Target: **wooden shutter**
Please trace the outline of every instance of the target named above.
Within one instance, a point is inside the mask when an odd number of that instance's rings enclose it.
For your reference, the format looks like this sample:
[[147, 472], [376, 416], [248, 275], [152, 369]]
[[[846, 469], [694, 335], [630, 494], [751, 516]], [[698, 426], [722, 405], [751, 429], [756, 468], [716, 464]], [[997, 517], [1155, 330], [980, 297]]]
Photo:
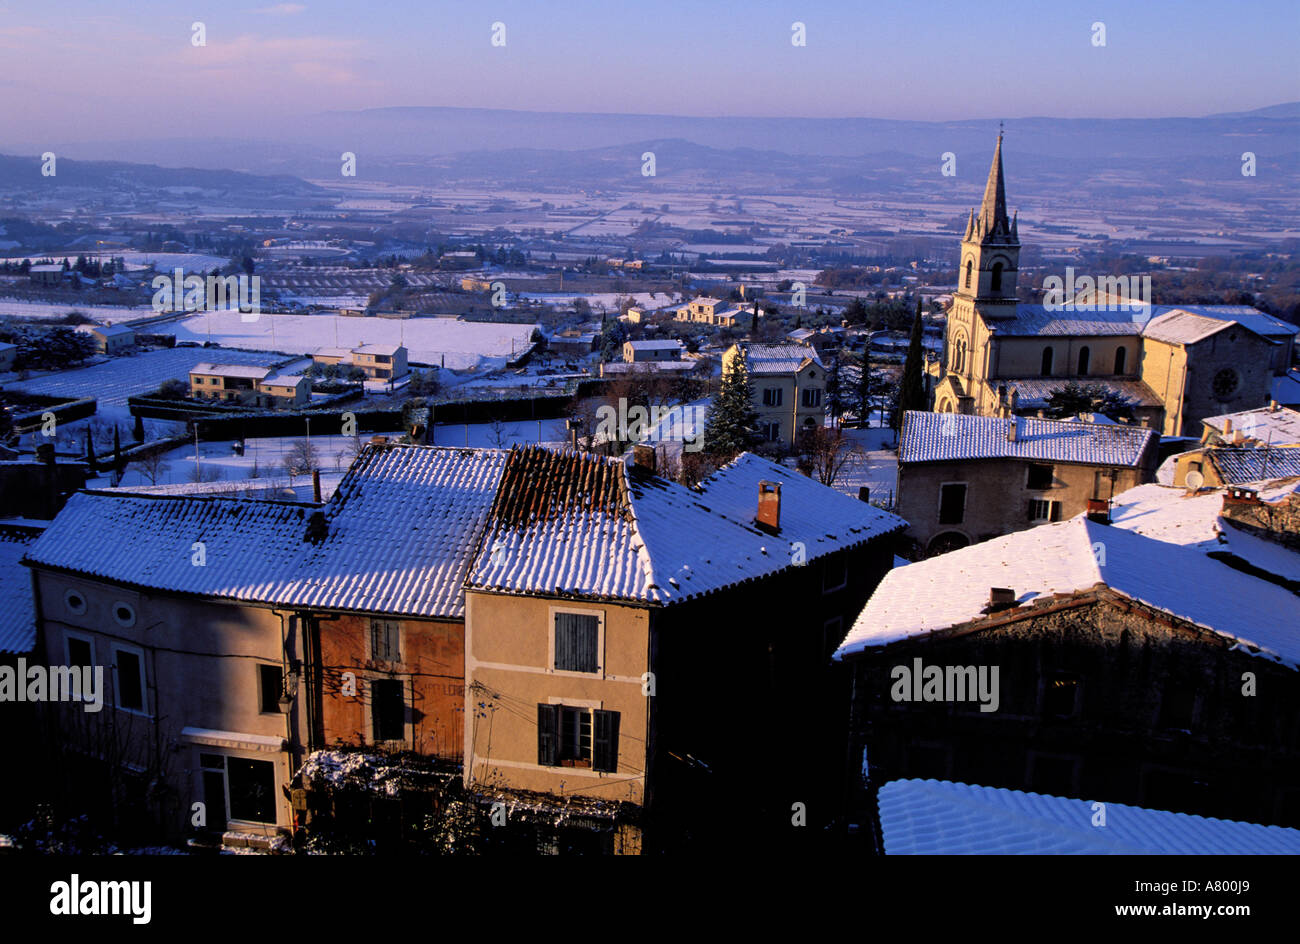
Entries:
[[594, 710], [593, 769], [597, 771], [616, 772], [617, 766], [619, 723], [619, 713], [614, 711]]
[[1027, 520], [1031, 522], [1035, 520], [1034, 514], [1035, 508], [1035, 501], [1031, 498], [1028, 502], [1027, 511]]
[[558, 766], [559, 705], [538, 704], [538, 764], [544, 766]]
[[1055, 522], [1061, 520], [1061, 501], [1052, 501], [1049, 506], [1050, 508], [1050, 521]]

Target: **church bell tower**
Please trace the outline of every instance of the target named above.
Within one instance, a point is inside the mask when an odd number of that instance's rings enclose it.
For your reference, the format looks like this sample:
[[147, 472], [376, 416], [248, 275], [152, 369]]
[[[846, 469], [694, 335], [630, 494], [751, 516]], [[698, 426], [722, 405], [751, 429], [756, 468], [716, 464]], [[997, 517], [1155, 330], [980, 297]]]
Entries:
[[1015, 317], [1017, 274], [1020, 247], [1016, 217], [1008, 218], [1002, 164], [1002, 135], [1000, 131], [979, 214], [971, 211], [962, 242], [956, 301], [964, 302], [963, 308], [973, 308], [987, 321]]

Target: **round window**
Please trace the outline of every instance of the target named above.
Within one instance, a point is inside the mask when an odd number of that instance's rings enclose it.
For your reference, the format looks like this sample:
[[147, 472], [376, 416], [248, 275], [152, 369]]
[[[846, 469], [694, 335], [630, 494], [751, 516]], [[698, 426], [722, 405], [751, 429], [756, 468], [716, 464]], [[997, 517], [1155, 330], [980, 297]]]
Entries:
[[112, 610], [114, 618], [120, 625], [128, 627], [134, 625], [136, 618], [135, 610], [128, 604], [121, 601], [114, 603]]
[[1221, 399], [1225, 399], [1235, 393], [1240, 383], [1240, 377], [1235, 369], [1228, 367], [1217, 372], [1213, 378], [1212, 385], [1214, 395]]
[[87, 608], [86, 600], [82, 594], [74, 590], [68, 590], [65, 594], [64, 600], [69, 612], [75, 615], [81, 615], [85, 613]]

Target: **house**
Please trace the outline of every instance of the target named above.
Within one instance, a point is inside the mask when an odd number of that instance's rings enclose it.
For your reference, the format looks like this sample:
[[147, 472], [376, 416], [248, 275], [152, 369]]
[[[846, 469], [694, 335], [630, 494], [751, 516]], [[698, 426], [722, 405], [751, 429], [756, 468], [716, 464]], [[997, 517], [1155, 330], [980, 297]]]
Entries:
[[624, 342], [622, 353], [624, 363], [630, 364], [680, 361], [684, 349], [682, 343], [674, 338], [663, 340], [631, 340]]
[[11, 343], [5, 342], [0, 342], [0, 373], [5, 373], [13, 370], [17, 359], [17, 346]]
[[82, 325], [77, 329], [90, 336], [95, 342], [97, 350], [101, 353], [114, 354], [135, 345], [135, 334], [132, 329], [124, 325], [105, 324], [107, 325]]
[[679, 321], [707, 324], [719, 327], [734, 327], [742, 310], [728, 301], [708, 296], [700, 296], [677, 308], [675, 318]]
[[[1274, 402], [1267, 407], [1204, 418], [1200, 447], [1170, 457], [1165, 468], [1172, 467], [1170, 479], [1173, 485], [1192, 487], [1246, 484], [1264, 479], [1299, 473], [1289, 470], [1300, 469], [1300, 412]], [[1192, 480], [1188, 481], [1188, 473], [1194, 473]]]
[[213, 399], [231, 402], [254, 404], [258, 403], [259, 383], [272, 374], [273, 368], [241, 365], [204, 362], [195, 365], [189, 372], [191, 397], [198, 399]]
[[[1203, 417], [1267, 404], [1274, 385], [1290, 368], [1297, 328], [1247, 306], [1152, 306], [1148, 299], [1138, 304], [1114, 304], [1112, 291], [1076, 294], [1062, 303], [1027, 305], [1017, 301], [1017, 277], [1020, 249], [1017, 217], [1008, 214], [1002, 163], [1002, 140], [999, 136], [980, 209], [970, 213], [961, 245], [958, 289], [949, 308], [942, 356], [932, 369], [936, 411], [996, 416], [1000, 408], [1000, 389], [1017, 391], [1020, 411], [1041, 409], [1052, 392], [1070, 381], [1097, 386], [1127, 402], [1137, 416], [1168, 436], [1197, 435]], [[1118, 279], [1098, 278], [1108, 284]]]
[[904, 414], [898, 452], [897, 511], [909, 524], [908, 534], [927, 554], [935, 554], [1047, 522], [1061, 520], [1092, 510], [1104, 515], [1111, 497], [1153, 478], [1159, 437], [1154, 430], [1125, 425], [1059, 421], [1009, 415], [1000, 417], [909, 411]]
[[569, 356], [584, 357], [590, 354], [599, 347], [599, 336], [596, 332], [586, 331], [564, 331], [549, 338], [547, 345], [550, 350], [556, 353]]
[[[843, 694], [827, 659], [855, 603], [892, 563], [892, 544], [903, 521], [766, 459], [744, 454], [693, 490], [654, 475], [653, 450], [638, 450], [636, 462], [530, 447], [512, 449], [466, 584], [465, 784], [487, 804], [503, 804], [515, 826], [531, 835], [534, 849], [576, 848], [632, 853], [692, 842], [725, 846], [789, 835], [791, 802], [805, 802], [820, 822], [834, 814]], [[798, 744], [801, 761], [774, 777], [754, 777], [755, 758], [781, 744]]]
[[[1082, 517], [1014, 533], [889, 571], [835, 654], [854, 674], [848, 754], [863, 761], [848, 781], [857, 823], [869, 823], [875, 790], [888, 780], [930, 778], [1275, 825], [1300, 826], [1300, 793], [1289, 773], [1300, 761], [1293, 721], [1300, 709], [1300, 645], [1291, 627], [1300, 624], [1300, 599], [1275, 572], [1294, 567], [1295, 561], [1266, 570], [1242, 569], [1199, 547], [1168, 542]], [[1254, 560], [1295, 554], [1276, 541], [1263, 550], [1246, 534]], [[1162, 531], [1178, 534], [1177, 512], [1167, 509]], [[1128, 519], [1139, 524], [1150, 519], [1138, 513]]]
[[[192, 803], [206, 803], [206, 833], [224, 834], [227, 845], [267, 845], [302, 822], [304, 808], [288, 789], [308, 753], [345, 744], [415, 751], [457, 770], [462, 757], [464, 580], [497, 490], [504, 460], [501, 452], [383, 444], [367, 446], [326, 504], [82, 491], [26, 553], [39, 603], [38, 644], [50, 664], [108, 666], [109, 705], [96, 716], [60, 711], [54, 720], [72, 748], [85, 752], [96, 778], [78, 784], [78, 795], [106, 797], [124, 809], [143, 809], [142, 790], [151, 785], [157, 830], [174, 837], [192, 824]], [[375, 541], [376, 521], [386, 521], [384, 540]]]
[[[881, 851], [889, 855], [1197, 855], [1300, 854], [1300, 830], [1200, 817], [1122, 804], [1038, 794], [939, 780], [901, 779], [883, 784], [878, 793]], [[1096, 814], [1104, 809], [1104, 820]]]
[[281, 374], [264, 378], [258, 382], [257, 389], [261, 395], [261, 402], [268, 406], [290, 408], [302, 406], [310, 402], [311, 382], [306, 376]]
[[46, 286], [54, 286], [62, 283], [65, 270], [62, 265], [42, 264], [44, 265], [32, 265], [29, 270], [29, 280], [35, 284]]
[[364, 371], [369, 379], [390, 381], [400, 379], [408, 373], [407, 350], [404, 346], [387, 344], [368, 344], [352, 349], [352, 364]]
[[733, 345], [723, 354], [722, 367], [724, 379], [732, 371], [739, 358], [743, 359], [753, 391], [752, 406], [758, 417], [758, 428], [764, 440], [792, 447], [799, 432], [823, 425], [825, 417], [824, 397], [827, 371], [813, 347], [791, 343], [771, 344], [740, 342]]

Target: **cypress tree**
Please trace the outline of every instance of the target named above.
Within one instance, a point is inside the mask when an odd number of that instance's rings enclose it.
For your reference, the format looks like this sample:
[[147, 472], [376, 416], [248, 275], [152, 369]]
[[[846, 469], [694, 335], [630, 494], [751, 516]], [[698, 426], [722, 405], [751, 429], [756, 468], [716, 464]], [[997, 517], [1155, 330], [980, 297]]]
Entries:
[[86, 448], [86, 459], [89, 470], [92, 474], [96, 474], [99, 470], [97, 465], [94, 446], [90, 429], [88, 425], [85, 432]]
[[894, 419], [894, 429], [901, 428], [903, 414], [909, 410], [925, 410], [927, 406], [922, 374], [922, 313], [921, 302], [918, 298], [914, 315], [908, 352], [900, 384], [897, 414]]

